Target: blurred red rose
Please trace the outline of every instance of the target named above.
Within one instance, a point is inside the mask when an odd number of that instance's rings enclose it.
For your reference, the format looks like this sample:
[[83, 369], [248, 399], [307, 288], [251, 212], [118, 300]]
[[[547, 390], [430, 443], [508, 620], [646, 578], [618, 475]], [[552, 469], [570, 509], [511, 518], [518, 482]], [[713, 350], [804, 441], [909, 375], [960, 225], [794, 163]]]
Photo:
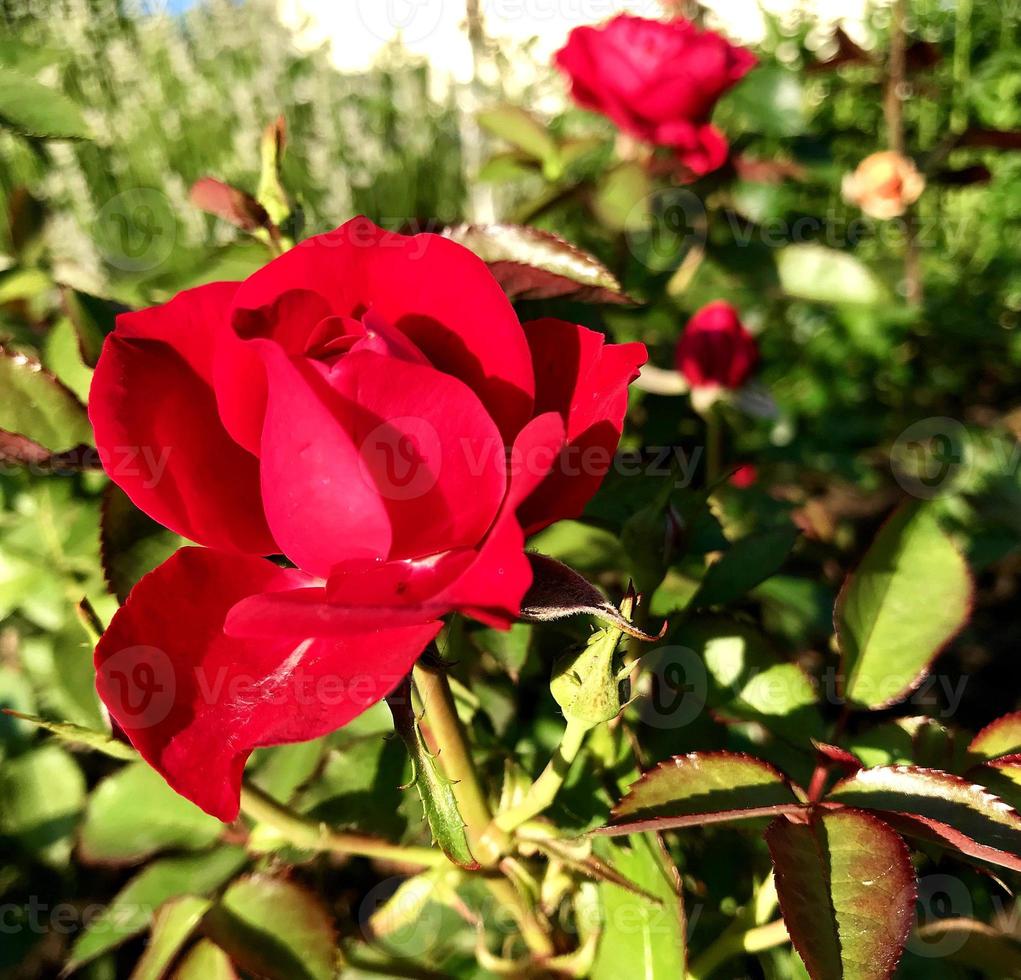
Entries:
[[571, 78], [573, 98], [582, 106], [606, 114], [621, 130], [645, 142], [674, 149], [683, 165], [695, 175], [705, 174], [723, 165], [729, 152], [726, 137], [708, 121], [718, 99], [756, 64], [756, 56], [713, 32], [701, 30], [683, 18], [665, 22], [620, 14], [601, 27], [582, 27], [572, 30], [567, 43], [556, 55], [556, 65]]
[[737, 489], [746, 489], [754, 485], [758, 479], [758, 472], [757, 467], [752, 464], [743, 464], [733, 471], [728, 480], [729, 484]]
[[735, 390], [744, 386], [758, 363], [759, 353], [757, 342], [741, 323], [737, 310], [725, 301], [715, 301], [705, 306], [692, 317], [682, 335], [676, 349], [677, 368], [694, 390]]
[[[96, 648], [97, 686], [103, 700], [132, 743], [178, 792], [225, 821], [237, 816], [242, 767], [254, 747], [316, 738], [344, 724], [392, 691], [453, 610], [505, 628], [515, 617], [532, 578], [523, 535], [581, 510], [608, 470], [626, 412], [628, 386], [646, 357], [642, 344], [606, 345], [602, 335], [556, 319], [522, 325], [486, 265], [468, 250], [437, 235], [401, 236], [357, 218], [331, 233], [307, 240], [240, 283], [216, 283], [183, 292], [165, 305], [123, 315], [105, 345], [91, 387], [90, 412], [101, 456], [111, 478], [151, 517], [206, 548], [185, 548], [138, 583]], [[283, 554], [295, 568], [265, 559]]]

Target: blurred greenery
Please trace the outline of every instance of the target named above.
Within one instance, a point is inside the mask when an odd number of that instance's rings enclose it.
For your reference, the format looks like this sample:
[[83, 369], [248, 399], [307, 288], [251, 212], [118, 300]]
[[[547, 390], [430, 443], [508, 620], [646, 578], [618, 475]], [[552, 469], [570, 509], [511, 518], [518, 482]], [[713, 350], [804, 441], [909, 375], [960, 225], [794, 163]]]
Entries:
[[[381, 67], [358, 75], [338, 73], [325, 50], [299, 52], [270, 0], [206, 0], [181, 17], [137, 15], [121, 0], [0, 0], [0, 344], [0, 429], [28, 437], [37, 465], [0, 464], [0, 707], [101, 731], [109, 724], [94, 693], [90, 635], [78, 604], [86, 595], [106, 623], [133, 583], [180, 543], [133, 508], [100, 474], [65, 458], [91, 440], [84, 406], [96, 353], [118, 310], [161, 301], [200, 282], [243, 277], [271, 257], [264, 243], [189, 203], [190, 185], [207, 175], [256, 194], [262, 130], [283, 114], [288, 137], [281, 178], [297, 208], [281, 231], [298, 240], [362, 212], [389, 227], [446, 225], [472, 219], [474, 105], [492, 99], [478, 120], [491, 155], [481, 174], [504, 219], [553, 231], [602, 260], [638, 304], [597, 306], [562, 297], [519, 301], [522, 319], [552, 313], [648, 345], [653, 364], [668, 371], [686, 319], [709, 300], [730, 300], [761, 343], [760, 412], [737, 400], [719, 407], [726, 469], [753, 462], [756, 480], [743, 489], [705, 473], [706, 426], [686, 398], [636, 389], [622, 448], [644, 464], [635, 475], [613, 473], [581, 518], [546, 529], [530, 545], [575, 567], [618, 600], [632, 578], [647, 595], [646, 626], [671, 617], [664, 649], [692, 651], [666, 724], [638, 676], [622, 724], [592, 733], [550, 814], [565, 833], [602, 824], [635, 770], [692, 750], [750, 751], [807, 784], [817, 760], [811, 740], [834, 737], [834, 601], [892, 507], [907, 496], [932, 496], [931, 511], [968, 559], [978, 586], [970, 625], [943, 653], [938, 678], [964, 686], [925, 686], [892, 709], [852, 720], [842, 743], [868, 764], [958, 765], [940, 746], [1021, 706], [1016, 664], [1021, 556], [1021, 21], [1010, 3], [968, 4], [966, 32], [956, 5], [923, 0], [908, 4], [909, 71], [902, 87], [906, 146], [929, 180], [911, 225], [869, 219], [841, 197], [841, 177], [888, 143], [883, 114], [890, 9], [871, 9], [868, 48], [840, 68], [823, 64], [838, 45], [814, 24], [771, 21], [759, 68], [721, 102], [713, 121], [731, 138], [736, 163], [694, 185], [661, 178], [618, 152], [608, 123], [573, 107], [548, 120], [502, 104], [493, 81], [434, 100], [433, 67], [389, 50]], [[327, 977], [338, 933], [347, 975], [491, 977], [494, 964], [475, 949], [480, 886], [430, 873], [428, 898], [374, 941], [367, 923], [408, 869], [360, 858], [342, 860], [296, 848], [264, 826], [223, 828], [171, 793], [147, 767], [83, 751], [10, 714], [0, 716], [0, 977], [50, 978], [71, 960], [87, 978], [231, 976], [224, 949], [245, 975]], [[460, 703], [488, 783], [506, 790], [538, 772], [556, 747], [563, 721], [548, 689], [551, 664], [590, 634], [585, 621], [497, 632], [455, 620], [444, 633]], [[407, 758], [381, 705], [322, 741], [257, 752], [248, 771], [255, 787], [310, 820], [411, 845], [429, 844]], [[689, 945], [696, 954], [760, 912], [770, 865], [758, 824], [694, 828], [667, 838], [686, 898]], [[1017, 930], [1011, 902], [984, 873], [956, 863], [949, 914], [993, 923], [1009, 949], [935, 958], [913, 940], [898, 977], [1008, 976]], [[570, 939], [584, 949], [586, 907], [609, 909], [629, 893], [561, 863], [538, 883]], [[647, 836], [595, 850], [660, 899], [672, 896], [672, 869]], [[653, 976], [677, 976], [674, 948], [643, 946], [632, 929], [575, 975], [619, 975], [647, 953], [663, 959]], [[800, 959], [786, 946], [734, 957], [712, 977], [805, 978]], [[915, 449], [945, 437], [952, 452], [944, 480], [929, 485]], [[906, 302], [905, 259], [910, 233], [917, 239], [922, 302]], [[507, 922], [482, 922], [485, 949], [511, 948]], [[926, 849], [916, 859], [924, 881], [947, 871], [940, 854]]]

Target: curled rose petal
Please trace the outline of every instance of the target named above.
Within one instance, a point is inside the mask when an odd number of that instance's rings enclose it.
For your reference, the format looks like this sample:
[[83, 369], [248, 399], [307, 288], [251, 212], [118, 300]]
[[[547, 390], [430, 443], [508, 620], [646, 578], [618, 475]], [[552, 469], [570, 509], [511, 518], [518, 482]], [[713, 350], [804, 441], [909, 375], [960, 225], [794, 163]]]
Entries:
[[89, 409], [99, 453], [108, 474], [142, 510], [162, 524], [195, 541], [214, 547], [254, 554], [269, 554], [278, 550], [269, 531], [260, 501], [258, 460], [232, 441], [219, 419], [212, 387], [212, 347], [215, 334], [222, 326], [237, 285], [219, 282], [181, 293], [166, 305], [119, 316], [116, 329], [106, 340], [91, 386]]
[[268, 561], [187, 547], [140, 581], [96, 647], [97, 688], [110, 713], [138, 751], [175, 790], [224, 822], [237, 817], [242, 771], [249, 754], [257, 747], [313, 739], [340, 727], [390, 693], [439, 629], [438, 621], [385, 629], [351, 631], [323, 640], [285, 629], [254, 639], [226, 635], [223, 628], [227, 611], [245, 597], [300, 587], [313, 580], [299, 571], [282, 569]]

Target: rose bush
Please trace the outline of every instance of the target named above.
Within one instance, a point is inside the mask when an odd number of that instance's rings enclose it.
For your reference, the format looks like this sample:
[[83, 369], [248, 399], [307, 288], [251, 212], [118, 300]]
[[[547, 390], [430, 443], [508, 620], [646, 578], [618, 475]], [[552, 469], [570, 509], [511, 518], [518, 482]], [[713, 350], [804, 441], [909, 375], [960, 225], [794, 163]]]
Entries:
[[389, 693], [440, 629], [440, 617], [455, 610], [504, 628], [514, 619], [532, 578], [523, 537], [560, 518], [577, 515], [603, 479], [619, 439], [627, 404], [627, 387], [646, 357], [642, 344], [609, 345], [599, 333], [552, 318], [523, 324], [484, 263], [465, 248], [435, 235], [402, 236], [357, 218], [333, 232], [307, 240], [242, 282], [214, 283], [181, 293], [165, 305], [122, 315], [103, 347], [88, 402], [101, 456], [110, 461], [129, 448], [166, 461], [159, 480], [126, 467], [108, 466], [112, 477], [142, 511], [205, 548], [184, 548], [137, 584], [96, 648], [98, 693], [131, 742], [177, 791], [225, 821], [237, 816], [243, 763], [257, 746], [311, 739], [337, 728]]
[[708, 121], [718, 99], [753, 68], [757, 60], [751, 52], [733, 45], [721, 36], [681, 18], [665, 22], [620, 14], [601, 27], [583, 26], [573, 30], [565, 47], [556, 55], [556, 64], [571, 80], [573, 98], [582, 106], [608, 116], [622, 131], [642, 141], [674, 150], [681, 164], [696, 176], [710, 172], [723, 165], [729, 152], [726, 137]]

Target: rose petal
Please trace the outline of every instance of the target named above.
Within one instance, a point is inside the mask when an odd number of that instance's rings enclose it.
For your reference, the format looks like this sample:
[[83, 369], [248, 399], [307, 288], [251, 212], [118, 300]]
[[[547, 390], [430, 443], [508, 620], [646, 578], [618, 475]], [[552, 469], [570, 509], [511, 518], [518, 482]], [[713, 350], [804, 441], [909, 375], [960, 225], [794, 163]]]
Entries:
[[514, 512], [522, 500], [544, 478], [564, 443], [564, 425], [557, 413], [547, 413], [531, 421], [517, 438], [512, 453], [512, 482], [496, 522], [479, 550], [459, 549], [421, 561], [398, 561], [385, 563], [349, 562], [334, 569], [326, 588], [300, 588], [285, 592], [262, 593], [242, 599], [228, 614], [226, 630], [234, 636], [287, 635], [290, 631], [325, 636], [342, 636], [386, 622], [389, 626], [428, 622], [453, 611], [462, 611], [492, 625], [506, 628], [517, 616], [522, 598], [532, 582], [531, 566], [524, 553], [524, 536]]
[[483, 261], [461, 246], [434, 234], [406, 236], [384, 231], [365, 218], [356, 218], [330, 233], [305, 240], [242, 283], [234, 300], [237, 310], [264, 307], [285, 290], [305, 289], [317, 292], [329, 302], [335, 315], [359, 317], [369, 310], [409, 338], [439, 370], [464, 380], [477, 394], [509, 442], [532, 414], [532, 374], [529, 352], [514, 310]]
[[302, 569], [325, 577], [336, 562], [357, 558], [384, 558], [389, 554], [392, 538], [390, 519], [383, 500], [361, 462], [358, 449], [330, 403], [334, 396], [316, 363], [303, 358], [289, 358], [280, 346], [263, 341], [261, 348], [270, 384], [261, 449], [263, 494], [268, 522], [283, 552]]
[[226, 636], [222, 628], [226, 612], [245, 596], [298, 586], [310, 580], [298, 571], [281, 569], [267, 561], [190, 548], [183, 549], [138, 584], [114, 619], [96, 649], [97, 689], [106, 706], [141, 755], [181, 794], [224, 822], [237, 817], [243, 767], [253, 748], [317, 738], [347, 723], [394, 688], [438, 631], [439, 623], [327, 639], [304, 639], [299, 633], [255, 640]]
[[211, 385], [213, 349], [236, 285], [219, 282], [183, 292], [165, 305], [119, 316], [115, 331], [107, 338], [92, 383], [88, 408], [106, 471], [139, 508], [164, 525], [193, 540], [213, 547], [253, 554], [268, 554], [278, 551], [267, 526], [260, 498], [257, 460], [231, 440], [219, 417]]
[[559, 519], [579, 515], [606, 475], [621, 436], [628, 401], [627, 386], [636, 378], [648, 355], [643, 344], [636, 343], [620, 345], [606, 344], [603, 335], [563, 320], [545, 319], [523, 325], [532, 349], [536, 378], [536, 411], [557, 411], [565, 421], [567, 445], [550, 473], [519, 507], [519, 518], [529, 534]]

